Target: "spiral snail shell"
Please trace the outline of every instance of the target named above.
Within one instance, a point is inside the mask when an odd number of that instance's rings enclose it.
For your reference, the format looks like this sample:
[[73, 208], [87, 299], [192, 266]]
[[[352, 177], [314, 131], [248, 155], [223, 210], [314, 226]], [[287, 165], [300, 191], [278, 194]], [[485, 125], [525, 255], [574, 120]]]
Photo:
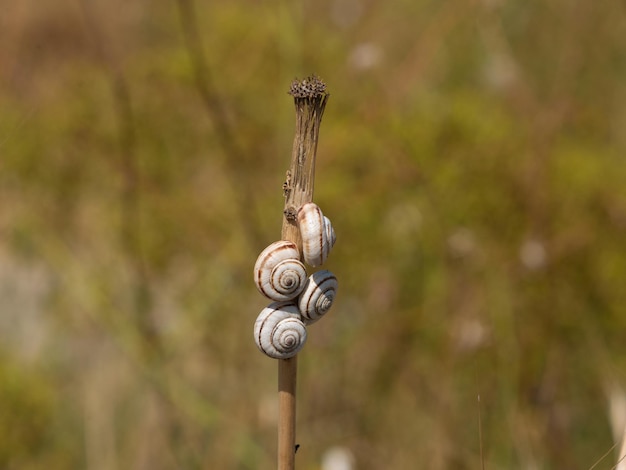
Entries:
[[254, 326], [254, 336], [257, 347], [265, 354], [270, 357], [278, 359], [286, 359], [295, 356], [303, 347], [307, 337], [306, 327], [300, 318], [298, 306], [293, 303], [287, 302], [274, 302], [260, 312]]
[[308, 325], [313, 323], [320, 319], [331, 307], [337, 291], [338, 283], [336, 277], [329, 270], [324, 270], [317, 272], [310, 276], [298, 301], [298, 308], [305, 324]]
[[323, 215], [322, 210], [314, 203], [310, 202], [303, 205], [299, 210], [297, 216], [298, 224], [302, 239], [302, 248], [304, 261], [311, 266], [315, 267], [321, 265], [325, 262], [336, 239], [335, 232], [329, 219]]
[[258, 290], [267, 297], [276, 301], [284, 301], [294, 299], [301, 293], [307, 276], [305, 267], [299, 260], [300, 256], [296, 244], [289, 241], [282, 240], [271, 244], [259, 255], [254, 267], [254, 279]]

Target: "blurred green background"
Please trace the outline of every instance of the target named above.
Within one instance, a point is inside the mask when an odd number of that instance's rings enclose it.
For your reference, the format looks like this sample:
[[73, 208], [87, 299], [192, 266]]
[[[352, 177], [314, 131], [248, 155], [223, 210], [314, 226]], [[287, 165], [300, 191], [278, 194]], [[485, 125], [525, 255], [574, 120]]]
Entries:
[[298, 469], [320, 469], [331, 448], [345, 452], [358, 469], [537, 469], [588, 469], [617, 443], [597, 469], [615, 466], [626, 420], [626, 244], [626, 8], [622, 2], [465, 0], [374, 1], [364, 0], [193, 2], [189, 0], [4, 0], [0, 20], [0, 469], [267, 469], [276, 467], [276, 362], [258, 352], [251, 337], [254, 319], [267, 302], [254, 289], [251, 272], [257, 253], [280, 236], [285, 172], [289, 164], [294, 127], [293, 99], [286, 94], [292, 79], [316, 73], [326, 81], [331, 95], [321, 127], [315, 199], [334, 224], [338, 240], [328, 265], [340, 281], [339, 297], [330, 314], [309, 329], [309, 340], [298, 362]]

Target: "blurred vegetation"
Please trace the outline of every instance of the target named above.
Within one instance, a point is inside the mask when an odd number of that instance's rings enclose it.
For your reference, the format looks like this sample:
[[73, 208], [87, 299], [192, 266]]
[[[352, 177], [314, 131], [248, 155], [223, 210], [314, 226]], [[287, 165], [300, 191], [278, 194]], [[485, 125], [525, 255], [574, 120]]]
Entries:
[[[315, 72], [327, 82], [331, 96], [323, 121], [318, 152], [316, 200], [333, 221], [339, 239], [328, 265], [340, 279], [340, 297], [331, 314], [313, 328], [299, 364], [298, 468], [316, 470], [329, 447], [349, 448], [359, 469], [457, 469], [484, 468], [587, 469], [621, 437], [620, 416], [610, 408], [626, 380], [626, 249], [626, 74], [624, 6], [617, 2], [463, 0], [374, 2], [365, 0], [230, 2], [84, 0], [6, 1], [0, 19], [0, 448], [0, 468], [166, 469], [179, 468], [267, 469], [275, 467], [276, 417], [276, 363], [257, 352], [251, 336], [254, 319], [265, 303], [252, 285], [251, 269], [258, 252], [280, 234], [283, 181], [293, 138], [293, 102], [286, 92], [292, 79]], [[616, 449], [601, 468], [610, 468], [619, 456]]]

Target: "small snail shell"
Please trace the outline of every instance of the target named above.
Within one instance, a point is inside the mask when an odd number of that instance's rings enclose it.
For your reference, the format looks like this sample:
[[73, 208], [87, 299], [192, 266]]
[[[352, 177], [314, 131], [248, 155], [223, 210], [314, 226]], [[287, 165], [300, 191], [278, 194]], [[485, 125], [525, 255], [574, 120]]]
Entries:
[[326, 260], [330, 251], [336, 240], [335, 234], [329, 219], [325, 217], [319, 207], [313, 203], [306, 203], [299, 209], [297, 217], [302, 240], [303, 259], [306, 263], [314, 267], [322, 265]]
[[329, 270], [324, 270], [315, 273], [309, 277], [303, 292], [300, 297], [298, 302], [299, 310], [303, 318], [304, 323], [308, 325], [320, 319], [331, 307], [336, 295], [338, 285], [336, 277]]
[[259, 256], [254, 267], [255, 284], [260, 292], [267, 297], [276, 301], [284, 301], [294, 299], [301, 293], [307, 276], [305, 267], [299, 260], [300, 256], [296, 244], [288, 241], [282, 240], [269, 245]]
[[328, 217], [324, 216], [326, 235], [330, 243], [329, 244], [330, 246], [329, 251], [334, 245], [336, 241], [336, 236], [330, 220]]
[[287, 302], [274, 302], [267, 307], [261, 312], [256, 321], [254, 327], [254, 333], [255, 341], [258, 347], [262, 352], [270, 357], [278, 359], [286, 359], [295, 356], [303, 347], [307, 337], [306, 328], [302, 321], [298, 310], [298, 306], [293, 303]]

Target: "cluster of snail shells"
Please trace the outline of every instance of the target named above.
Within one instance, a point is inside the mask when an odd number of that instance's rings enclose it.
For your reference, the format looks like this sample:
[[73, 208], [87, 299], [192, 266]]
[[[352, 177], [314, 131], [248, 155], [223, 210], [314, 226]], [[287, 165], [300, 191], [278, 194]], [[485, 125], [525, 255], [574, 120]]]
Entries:
[[[254, 266], [254, 281], [260, 293], [274, 301], [261, 312], [254, 325], [254, 335], [256, 344], [261, 351], [272, 358], [285, 359], [295, 356], [303, 347], [307, 337], [306, 327], [321, 318], [331, 307], [337, 291], [337, 279], [329, 270], [321, 270], [308, 277], [305, 266], [300, 260], [301, 255], [296, 244], [290, 241], [282, 240], [273, 243], [261, 252]], [[297, 220], [302, 240], [302, 257], [305, 263], [313, 267], [321, 266], [326, 260], [336, 240], [335, 234], [330, 221], [315, 203], [306, 203], [298, 211]]]

